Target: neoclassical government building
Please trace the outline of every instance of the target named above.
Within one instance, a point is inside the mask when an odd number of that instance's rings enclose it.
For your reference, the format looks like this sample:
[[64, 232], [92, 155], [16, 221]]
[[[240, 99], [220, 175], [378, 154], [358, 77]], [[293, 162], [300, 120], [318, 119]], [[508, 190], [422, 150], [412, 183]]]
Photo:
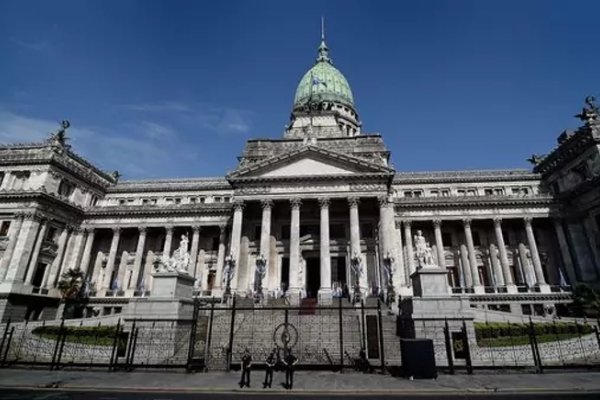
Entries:
[[[410, 276], [418, 265], [413, 241], [422, 235], [430, 245], [435, 262], [446, 270], [451, 293], [468, 297], [472, 307], [523, 314], [552, 314], [570, 299], [571, 286], [581, 282], [597, 284], [600, 276], [600, 120], [592, 97], [578, 116], [583, 124], [574, 131], [565, 131], [546, 155], [531, 156], [532, 170], [521, 169], [411, 172], [394, 170], [382, 134], [365, 132], [348, 81], [334, 65], [323, 39], [314, 65], [303, 75], [296, 90], [290, 123], [280, 137], [249, 140], [240, 155], [238, 167], [227, 176], [181, 179], [121, 180], [118, 173], [106, 173], [78, 155], [65, 141], [66, 124], [42, 143], [10, 144], [0, 146], [0, 319], [55, 319], [60, 297], [57, 284], [66, 270], [80, 267], [91, 287], [89, 304], [96, 314], [121, 313], [131, 298], [153, 294], [152, 273], [164, 255], [170, 255], [183, 243], [189, 243], [190, 273], [195, 277], [196, 296], [221, 296], [226, 288], [223, 274], [226, 258], [236, 262], [230, 285], [232, 292], [248, 297], [255, 287], [257, 257], [267, 260], [262, 285], [266, 298], [282, 291], [329, 302], [334, 287], [360, 288], [365, 296], [393, 288], [398, 297], [412, 296]], [[358, 262], [363, 273], [355, 274], [352, 262]], [[391, 283], [385, 266], [392, 265]]]

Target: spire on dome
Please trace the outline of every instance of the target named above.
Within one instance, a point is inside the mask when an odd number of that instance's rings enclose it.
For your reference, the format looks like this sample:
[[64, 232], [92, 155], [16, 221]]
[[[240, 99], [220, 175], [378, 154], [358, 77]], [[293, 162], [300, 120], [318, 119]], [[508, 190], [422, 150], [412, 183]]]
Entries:
[[324, 17], [321, 17], [321, 42], [318, 48], [318, 56], [316, 60], [317, 64], [319, 62], [327, 62], [331, 64], [332, 64], [332, 60], [330, 58], [328, 54], [328, 48], [325, 42], [325, 36]]

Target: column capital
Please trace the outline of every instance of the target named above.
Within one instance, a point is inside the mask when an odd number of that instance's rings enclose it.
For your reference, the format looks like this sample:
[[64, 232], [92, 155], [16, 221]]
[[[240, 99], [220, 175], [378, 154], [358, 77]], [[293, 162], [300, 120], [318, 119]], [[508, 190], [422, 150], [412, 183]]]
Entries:
[[522, 219], [524, 220], [525, 226], [530, 226], [532, 225], [533, 217], [529, 216], [526, 216]]
[[261, 201], [261, 205], [263, 210], [270, 209], [273, 207], [273, 200], [271, 199], [262, 199]]
[[227, 224], [225, 223], [220, 223], [217, 225], [221, 233], [224, 233], [225, 232], [227, 228]]
[[321, 208], [328, 208], [330, 204], [330, 199], [325, 197], [322, 197], [318, 199], [319, 203]]
[[500, 217], [494, 217], [493, 220], [495, 226], [500, 226], [502, 222], [502, 218]]
[[396, 229], [401, 229], [402, 225], [402, 222], [400, 221], [394, 221], [394, 225]]
[[243, 201], [244, 200], [241, 200], [237, 199], [232, 202], [234, 210], [244, 210], [242, 209], [246, 206], [245, 205]]
[[470, 228], [472, 220], [471, 218], [463, 218], [462, 221], [465, 228], [469, 227]]
[[172, 225], [168, 225], [164, 226], [164, 228], [167, 234], [172, 234], [174, 229], [174, 226]]
[[294, 209], [299, 209], [301, 206], [302, 202], [300, 198], [291, 198], [290, 200], [291, 208]]
[[113, 234], [120, 234], [121, 228], [122, 227], [117, 226], [116, 227], [112, 227]]
[[140, 226], [139, 225], [138, 230], [140, 234], [145, 234], [147, 231], [147, 227], [145, 226]]
[[392, 203], [390, 200], [389, 196], [385, 195], [386, 196], [378, 196], [377, 198], [379, 205], [381, 208], [390, 206]]
[[405, 219], [403, 220], [398, 221], [403, 224], [405, 227], [406, 228], [410, 228], [411, 226], [412, 221], [410, 220]]
[[442, 224], [442, 220], [438, 218], [434, 219], [433, 218], [432, 222], [435, 228], [440, 228]]
[[[88, 234], [90, 234], [94, 232], [95, 230], [95, 228], [91, 226], [86, 226], [84, 227], [83, 228], [84, 232]], [[67, 228], [68, 230], [68, 227]]]
[[348, 201], [350, 207], [358, 207], [359, 201], [360, 203], [360, 198], [356, 197], [348, 197], [347, 201]]
[[200, 232], [202, 228], [200, 225], [196, 224], [191, 226], [193, 234], [195, 234]]

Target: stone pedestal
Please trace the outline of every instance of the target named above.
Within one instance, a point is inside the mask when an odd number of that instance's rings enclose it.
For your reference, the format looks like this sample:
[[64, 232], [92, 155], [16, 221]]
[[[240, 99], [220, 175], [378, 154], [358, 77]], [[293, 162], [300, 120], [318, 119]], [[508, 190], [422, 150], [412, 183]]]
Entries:
[[434, 297], [442, 296], [447, 297], [452, 293], [447, 281], [447, 272], [442, 268], [435, 266], [427, 266], [425, 267], [419, 268], [413, 273], [410, 276], [412, 282], [413, 294], [414, 297], [429, 297], [436, 296]]
[[470, 307], [468, 296], [451, 295], [451, 290], [447, 282], [447, 274], [445, 270], [436, 266], [427, 266], [416, 270], [411, 276], [414, 297], [404, 299], [400, 303], [400, 328], [402, 337], [413, 338], [430, 338], [436, 340], [447, 321], [451, 331], [459, 331], [464, 321], [466, 325], [470, 341], [475, 341], [473, 322], [474, 314]]
[[320, 288], [318, 292], [318, 301], [319, 305], [331, 306], [333, 302], [333, 293], [332, 289], [328, 288]]
[[140, 298], [132, 298], [129, 303], [128, 310], [128, 319], [174, 320], [187, 319], [191, 318], [193, 314], [193, 290], [194, 278], [188, 274], [176, 272], [157, 272], [152, 274], [153, 282], [152, 292], [150, 297]]

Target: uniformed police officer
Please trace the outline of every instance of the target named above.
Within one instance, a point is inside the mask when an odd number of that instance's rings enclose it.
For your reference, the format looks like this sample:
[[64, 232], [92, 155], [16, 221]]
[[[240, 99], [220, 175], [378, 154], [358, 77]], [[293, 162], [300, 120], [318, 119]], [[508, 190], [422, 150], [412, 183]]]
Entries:
[[285, 365], [286, 371], [286, 378], [285, 387], [290, 390], [293, 388], [293, 378], [295, 367], [298, 362], [298, 359], [292, 353], [291, 349], [287, 349], [286, 354], [283, 360], [283, 364]]
[[252, 363], [252, 357], [248, 348], [245, 348], [244, 352], [241, 359], [241, 369], [242, 371], [241, 380], [239, 383], [240, 388], [243, 388], [245, 386], [250, 387], [250, 375]]
[[263, 388], [267, 388], [267, 387], [271, 388], [273, 378], [273, 374], [275, 366], [277, 361], [277, 357], [274, 348], [271, 352], [267, 357], [265, 361], [265, 379], [263, 383]]

